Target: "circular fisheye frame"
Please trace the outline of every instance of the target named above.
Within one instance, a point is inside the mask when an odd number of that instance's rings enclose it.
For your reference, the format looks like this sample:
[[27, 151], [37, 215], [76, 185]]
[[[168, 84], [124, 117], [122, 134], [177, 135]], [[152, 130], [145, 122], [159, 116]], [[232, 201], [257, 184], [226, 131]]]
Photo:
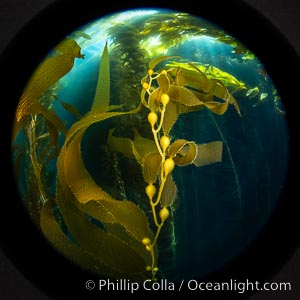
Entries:
[[[254, 10], [237, 1], [231, 1], [236, 8], [229, 11], [227, 5], [221, 3], [219, 9], [208, 3], [198, 11], [177, 3], [166, 5], [153, 3], [139, 5], [132, 1], [117, 8], [91, 3], [80, 9], [66, 1], [55, 3], [29, 23], [1, 56], [9, 105], [6, 122], [11, 128], [4, 137], [6, 189], [10, 191], [10, 199], [4, 204], [14, 216], [7, 215], [8, 232], [2, 247], [27, 277], [54, 298], [59, 294], [96, 295], [95, 290], [103, 292], [124, 291], [139, 293], [176, 291], [195, 292], [191, 285], [214, 280], [267, 280], [280, 268], [298, 244], [298, 237], [288, 235], [296, 225], [293, 172], [298, 167], [299, 131], [291, 101], [296, 98], [296, 77], [287, 74], [289, 66], [299, 67], [299, 59], [281, 35]], [[21, 58], [16, 54], [25, 40], [28, 44]], [[55, 287], [39, 275], [56, 281]], [[285, 55], [285, 63], [278, 59], [280, 53]], [[246, 21], [256, 16], [255, 25]], [[48, 24], [54, 16], [58, 22]]]

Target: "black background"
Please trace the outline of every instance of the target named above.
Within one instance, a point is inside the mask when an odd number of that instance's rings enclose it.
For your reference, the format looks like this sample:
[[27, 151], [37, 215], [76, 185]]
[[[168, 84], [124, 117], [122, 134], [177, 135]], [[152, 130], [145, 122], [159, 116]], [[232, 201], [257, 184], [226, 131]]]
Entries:
[[[279, 31], [285, 36], [300, 56], [300, 0], [245, 0], [245, 2], [255, 8], [276, 26]], [[0, 0], [0, 53], [5, 47], [25, 24], [43, 9], [47, 7], [54, 0]], [[0, 249], [0, 300], [11, 299], [38, 299], [45, 300], [50, 298], [46, 296], [28, 281], [10, 262]], [[289, 261], [272, 280], [276, 282], [291, 282], [293, 291], [289, 292], [284, 291], [280, 292], [262, 292], [251, 296], [249, 299], [253, 300], [266, 299], [284, 299], [300, 299], [300, 249], [298, 249]], [[77, 3], [73, 5], [84, 5], [84, 0], [79, 4]], [[5, 230], [5, 228], [1, 228], [0, 230]]]

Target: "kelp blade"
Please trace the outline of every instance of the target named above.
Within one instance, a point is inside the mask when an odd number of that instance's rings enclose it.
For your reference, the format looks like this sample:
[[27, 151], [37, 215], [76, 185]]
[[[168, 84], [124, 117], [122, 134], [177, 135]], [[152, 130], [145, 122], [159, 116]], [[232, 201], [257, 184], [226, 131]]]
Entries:
[[57, 81], [65, 75], [72, 69], [74, 62], [74, 56], [67, 54], [62, 54], [57, 56], [51, 57], [46, 60], [40, 65], [31, 78], [26, 87], [21, 97], [20, 102], [17, 108], [16, 117], [18, 123], [22, 118], [24, 116], [30, 114], [35, 114], [31, 110], [32, 105], [34, 105], [44, 93], [50, 89]]
[[90, 270], [95, 272], [99, 272], [99, 270], [108, 276], [111, 276], [115, 278], [119, 276], [116, 271], [108, 268], [104, 265], [95, 260], [92, 256], [87, 253], [67, 237], [58, 224], [53, 212], [53, 208], [54, 204], [52, 200], [48, 200], [45, 204], [41, 209], [40, 222], [41, 229], [48, 240], [53, 246], [57, 250], [69, 259], [74, 263], [84, 269]]
[[198, 145], [198, 154], [195, 159], [193, 163], [198, 167], [203, 166], [222, 161], [223, 143], [224, 142], [219, 141], [216, 141], [205, 144], [202, 144]]
[[106, 112], [109, 105], [110, 97], [110, 69], [109, 58], [107, 44], [106, 42], [101, 59], [99, 70], [98, 79], [97, 85], [92, 108], [92, 111], [102, 112]]
[[[140, 242], [143, 237], [150, 235], [147, 221], [144, 215], [140, 212], [139, 208], [132, 203], [127, 201], [118, 201], [111, 198], [103, 199], [108, 195], [99, 187], [93, 190], [94, 195], [88, 189], [88, 193], [91, 198], [87, 203], [80, 203], [75, 197], [76, 193], [73, 193], [69, 187], [74, 188], [73, 182], [68, 179], [72, 176], [75, 183], [79, 173], [76, 168], [85, 173], [82, 161], [79, 162], [78, 166], [68, 167], [70, 162], [65, 160], [69, 153], [77, 156], [76, 152], [67, 152], [64, 147], [58, 160], [59, 180], [57, 186], [57, 191], [56, 200], [60, 210], [69, 229], [72, 234], [81, 247], [95, 259], [109, 268], [125, 274], [130, 278], [132, 274], [142, 273], [145, 269], [147, 250], [143, 257], [129, 245], [125, 241], [121, 241], [111, 233], [104, 231], [91, 222], [87, 216], [91, 212], [90, 203], [95, 203], [92, 209], [97, 208], [97, 211], [90, 215], [96, 218], [103, 224], [107, 222], [119, 224], [124, 228], [124, 236], [128, 235], [132, 236]], [[95, 184], [91, 177], [90, 180], [85, 181], [82, 187], [82, 192], [87, 191], [85, 185], [88, 181], [87, 187]], [[78, 145], [78, 139], [72, 139], [70, 146], [75, 145], [73, 149]], [[122, 260], [130, 258], [133, 263], [125, 263], [120, 261], [119, 258]], [[72, 157], [78, 162], [81, 158]], [[132, 222], [132, 216], [134, 216], [134, 222]]]

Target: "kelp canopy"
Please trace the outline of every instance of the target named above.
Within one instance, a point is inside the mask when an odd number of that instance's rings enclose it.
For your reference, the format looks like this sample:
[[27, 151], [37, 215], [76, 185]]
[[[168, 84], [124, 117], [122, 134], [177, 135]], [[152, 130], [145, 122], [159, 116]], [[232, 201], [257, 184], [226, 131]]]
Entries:
[[[196, 53], [185, 57], [179, 50], [180, 45], [192, 38], [208, 37], [210, 42], [223, 44], [233, 53], [239, 56], [238, 64], [254, 59], [254, 55], [226, 33], [207, 22], [183, 13], [144, 13], [129, 22], [112, 22], [109, 17], [105, 24], [105, 43], [103, 43], [103, 33], [96, 23], [71, 34], [53, 49], [36, 70], [26, 85], [16, 111], [13, 141], [13, 156], [16, 175], [22, 197], [35, 223], [54, 247], [75, 263], [83, 268], [114, 279], [126, 278], [138, 281], [168, 277], [176, 270], [176, 212], [181, 208], [178, 204], [180, 191], [174, 173], [183, 167], [195, 168], [222, 163], [225, 147], [240, 204], [241, 194], [238, 173], [228, 144], [216, 119], [221, 116], [225, 120], [228, 112], [243, 123], [243, 113], [238, 99], [241, 95], [252, 100], [255, 106], [266, 85], [254, 86], [228, 71], [197, 58]], [[211, 137], [203, 129], [199, 134], [206, 137], [207, 143], [199, 142], [198, 133], [194, 139], [175, 129], [190, 115], [206, 113], [220, 134]], [[84, 71], [94, 75], [89, 82], [83, 75]], [[97, 39], [98, 30], [102, 36], [101, 44]], [[128, 176], [124, 177], [124, 170], [128, 170]], [[90, 154], [94, 151], [98, 152], [95, 157]], [[75, 97], [67, 99], [66, 94]], [[84, 87], [79, 93], [78, 86]], [[278, 97], [274, 105], [280, 101]]]

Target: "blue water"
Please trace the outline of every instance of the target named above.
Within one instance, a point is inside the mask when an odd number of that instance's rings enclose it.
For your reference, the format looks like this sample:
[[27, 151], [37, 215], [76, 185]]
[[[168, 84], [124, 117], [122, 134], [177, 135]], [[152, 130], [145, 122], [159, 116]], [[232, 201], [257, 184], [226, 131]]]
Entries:
[[[174, 174], [178, 187], [180, 205], [176, 212], [175, 222], [178, 239], [177, 251], [178, 255], [179, 277], [202, 276], [217, 269], [241, 253], [253, 240], [268, 220], [280, 197], [286, 173], [288, 143], [284, 121], [274, 113], [272, 105], [266, 103], [257, 109], [250, 106], [240, 119], [230, 112], [223, 116], [213, 116], [208, 112], [204, 112], [200, 115], [185, 115], [182, 124], [193, 124], [193, 136], [198, 136], [200, 142], [207, 142], [211, 140], [223, 140], [225, 144], [223, 155], [223, 161], [217, 164], [198, 168], [190, 167], [176, 169]], [[191, 127], [182, 125], [184, 131], [189, 132]], [[221, 138], [219, 130], [221, 131], [224, 139]], [[228, 150], [230, 150], [231, 159]]]

